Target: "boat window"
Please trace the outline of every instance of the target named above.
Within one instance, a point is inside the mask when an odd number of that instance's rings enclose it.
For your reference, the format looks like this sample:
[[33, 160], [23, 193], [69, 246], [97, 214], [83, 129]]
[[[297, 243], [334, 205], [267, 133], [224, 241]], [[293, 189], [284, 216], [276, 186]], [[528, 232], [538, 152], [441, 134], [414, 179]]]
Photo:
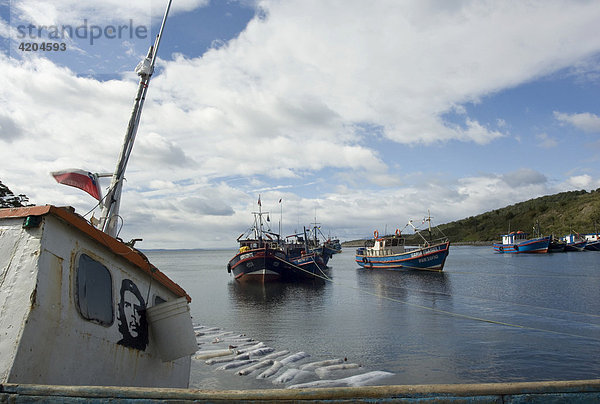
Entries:
[[76, 300], [78, 309], [81, 315], [88, 320], [106, 326], [110, 326], [113, 322], [114, 314], [113, 303], [112, 278], [110, 272], [104, 265], [85, 254], [81, 254], [78, 262], [76, 278]]

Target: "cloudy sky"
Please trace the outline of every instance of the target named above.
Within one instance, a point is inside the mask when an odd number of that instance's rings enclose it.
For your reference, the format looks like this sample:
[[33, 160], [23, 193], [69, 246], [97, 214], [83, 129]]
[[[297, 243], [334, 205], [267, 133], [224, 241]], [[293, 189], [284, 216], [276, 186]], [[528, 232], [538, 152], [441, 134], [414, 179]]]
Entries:
[[[140, 248], [207, 248], [235, 246], [235, 238], [251, 225], [259, 194], [276, 230], [282, 212], [283, 233], [288, 234], [317, 219], [325, 233], [347, 240], [401, 227], [410, 219], [421, 220], [429, 208], [436, 224], [452, 221], [546, 194], [600, 187], [600, 4], [596, 1], [395, 1], [324, 1], [320, 0], [250, 1], [174, 0], [126, 177], [121, 208], [124, 223], [120, 238], [143, 237]], [[55, 183], [49, 172], [73, 167], [96, 172], [113, 172], [123, 140], [138, 82], [133, 69], [146, 53], [159, 26], [166, 1], [80, 1], [0, 0], [0, 180], [16, 193], [24, 193], [36, 204], [72, 205], [82, 215], [93, 209], [96, 200], [80, 190]], [[65, 50], [26, 51], [27, 43], [54, 42]]]

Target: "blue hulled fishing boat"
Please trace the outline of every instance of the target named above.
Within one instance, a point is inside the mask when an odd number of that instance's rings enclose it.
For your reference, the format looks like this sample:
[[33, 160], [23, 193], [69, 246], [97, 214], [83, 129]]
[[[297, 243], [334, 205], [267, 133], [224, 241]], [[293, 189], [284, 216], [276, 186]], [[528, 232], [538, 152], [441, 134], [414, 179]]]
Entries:
[[501, 253], [548, 253], [552, 236], [546, 236], [534, 238], [529, 238], [527, 233], [520, 231], [514, 231], [502, 236], [502, 243], [494, 243], [493, 247], [496, 252]]
[[587, 239], [583, 236], [578, 233], [572, 231], [571, 233], [560, 238], [566, 243], [565, 251], [583, 251], [587, 244]]
[[411, 226], [415, 232], [423, 241], [421, 245], [412, 247], [405, 246], [405, 240], [400, 229], [396, 230], [395, 234], [384, 236], [380, 238], [377, 229], [374, 233], [374, 238], [363, 247], [357, 248], [355, 260], [360, 267], [370, 269], [378, 268], [392, 270], [410, 269], [434, 271], [442, 271], [449, 252], [450, 243], [448, 238], [438, 229], [443, 237], [432, 239], [431, 219], [429, 216], [423, 220], [429, 222], [427, 238], [423, 231], [416, 228], [411, 221], [404, 227]]
[[591, 234], [585, 234], [584, 237], [585, 237], [587, 242], [586, 243], [585, 250], [592, 251], [600, 251], [600, 235], [597, 233], [593, 233]]

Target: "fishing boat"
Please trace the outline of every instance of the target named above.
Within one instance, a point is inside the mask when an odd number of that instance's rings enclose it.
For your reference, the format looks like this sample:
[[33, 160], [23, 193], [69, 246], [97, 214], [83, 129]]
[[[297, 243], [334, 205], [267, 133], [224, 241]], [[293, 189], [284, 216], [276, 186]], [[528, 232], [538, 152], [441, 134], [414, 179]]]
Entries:
[[[73, 208], [48, 205], [0, 209], [0, 331], [0, 383], [54, 385], [188, 387], [192, 355], [197, 349], [189, 308], [190, 296], [179, 286], [149, 262], [145, 255], [134, 247], [137, 238], [126, 243], [117, 238], [116, 225], [124, 174], [137, 129], [142, 106], [152, 73], [158, 47], [169, 9], [169, 2], [162, 23], [160, 32], [138, 71], [140, 82], [122, 151], [107, 196], [96, 195], [103, 212], [101, 219], [93, 224], [75, 212]], [[100, 190], [95, 181], [97, 176], [62, 172], [56, 175], [64, 182], [95, 194]]]
[[532, 238], [528, 238], [528, 233], [521, 231], [513, 231], [508, 234], [502, 235], [502, 242], [493, 244], [494, 250], [499, 253], [546, 253], [549, 251], [551, 236], [547, 236]]
[[[361, 268], [373, 269], [377, 268], [394, 270], [409, 269], [436, 271], [442, 271], [449, 252], [450, 243], [448, 238], [438, 228], [437, 231], [443, 236], [436, 239], [432, 239], [431, 217], [429, 216], [423, 220], [429, 222], [427, 233], [428, 237], [424, 236], [424, 231], [416, 228], [411, 221], [402, 229], [397, 229], [395, 234], [379, 237], [378, 231], [374, 230], [374, 238], [363, 247], [359, 247], [356, 251], [355, 261]], [[422, 242], [419, 246], [410, 247], [405, 245], [405, 239], [402, 232], [409, 225]]]
[[331, 255], [321, 247], [316, 247], [311, 243], [311, 239], [306, 228], [304, 228], [302, 233], [297, 233], [285, 238], [285, 242], [283, 246], [289, 261], [293, 264], [290, 279], [312, 279], [326, 277], [327, 264]]
[[337, 238], [333, 238], [329, 237], [323, 244], [325, 248], [327, 248], [332, 255], [334, 254], [338, 254], [342, 252], [342, 247], [339, 239]]
[[585, 248], [585, 250], [592, 251], [600, 251], [600, 235], [597, 233], [593, 233], [589, 234], [585, 234], [584, 236], [587, 242]]
[[565, 250], [566, 252], [573, 251], [583, 251], [587, 245], [587, 241], [585, 237], [576, 232], [571, 231], [573, 232], [560, 238], [566, 243]]
[[[313, 252], [320, 256], [324, 263], [324, 265], [327, 265], [330, 259], [336, 254], [341, 253], [341, 245], [338, 239], [333, 239], [325, 237], [319, 225], [316, 221], [316, 216], [315, 221], [312, 225], [312, 228], [303, 236], [307, 236], [308, 247], [308, 251]], [[302, 236], [302, 234], [298, 234], [297, 236]]]
[[252, 212], [254, 216], [254, 224], [237, 238], [239, 249], [227, 265], [227, 271], [233, 275], [237, 281], [264, 282], [309, 280], [320, 279], [326, 276], [327, 265], [321, 252], [315, 249], [311, 250], [306, 229], [301, 233], [296, 234], [283, 238], [268, 227], [268, 221], [262, 217], [268, 218], [269, 212], [263, 212], [259, 196], [258, 205], [258, 212]]
[[567, 243], [561, 238], [551, 235], [550, 237], [550, 241], [548, 249], [548, 252], [551, 253], [566, 252]]

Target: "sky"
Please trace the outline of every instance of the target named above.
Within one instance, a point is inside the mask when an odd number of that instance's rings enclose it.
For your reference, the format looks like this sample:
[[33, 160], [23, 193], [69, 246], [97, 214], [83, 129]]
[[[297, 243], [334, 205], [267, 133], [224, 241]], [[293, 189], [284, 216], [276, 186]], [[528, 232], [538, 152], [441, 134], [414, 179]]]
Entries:
[[[435, 225], [450, 222], [544, 195], [573, 190], [600, 189], [600, 3], [596, 1], [493, 1], [397, 0], [354, 1], [314, 0], [250, 1], [173, 0], [123, 186], [121, 239], [143, 238], [137, 248], [233, 248], [237, 237], [251, 226], [259, 197], [274, 229], [288, 235], [316, 221], [325, 235], [351, 240], [404, 227], [409, 219], [419, 224], [429, 211]], [[32, 203], [74, 207], [82, 215], [99, 217], [95, 199], [78, 189], [55, 183], [49, 172], [75, 167], [99, 174], [114, 171], [139, 83], [134, 68], [145, 56], [159, 28], [167, 1], [78, 1], [0, 0], [0, 180], [16, 194], [26, 194]], [[50, 42], [55, 49], [40, 51], [40, 44]], [[110, 179], [101, 179], [105, 193]]]

